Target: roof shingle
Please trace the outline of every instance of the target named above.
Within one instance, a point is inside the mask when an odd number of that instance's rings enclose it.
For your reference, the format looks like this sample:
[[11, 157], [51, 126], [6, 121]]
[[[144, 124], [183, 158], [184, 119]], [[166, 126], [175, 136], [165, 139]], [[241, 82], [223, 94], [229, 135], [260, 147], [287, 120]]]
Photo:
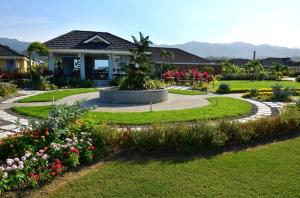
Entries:
[[[80, 49], [101, 50], [110, 50], [123, 51], [127, 51], [130, 49], [135, 47], [133, 43], [131, 42], [111, 34], [106, 32], [83, 31], [78, 30], [74, 30], [68, 33], [67, 33], [48, 41], [43, 44], [47, 45], [50, 49]], [[109, 42], [111, 44], [101, 43], [92, 43], [94, 42], [85, 43], [83, 42], [91, 38], [96, 35], [98, 35]]]

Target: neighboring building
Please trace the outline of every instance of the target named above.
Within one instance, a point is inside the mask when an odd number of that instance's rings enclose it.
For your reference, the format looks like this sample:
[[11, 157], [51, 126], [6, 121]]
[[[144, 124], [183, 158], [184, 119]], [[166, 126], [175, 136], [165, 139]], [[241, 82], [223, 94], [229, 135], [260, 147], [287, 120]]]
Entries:
[[28, 63], [29, 59], [24, 55], [17, 52], [13, 50], [7, 46], [3, 45], [0, 44], [0, 71], [3, 72], [13, 72], [24, 73], [28, 71]]
[[292, 58], [276, 58], [270, 57], [268, 58], [262, 59], [260, 60], [263, 66], [267, 68], [269, 68], [273, 66], [275, 64], [279, 64], [287, 66], [291, 66], [295, 63], [290, 59]]
[[[71, 75], [75, 72], [79, 72], [81, 79], [102, 80], [110, 80], [114, 78], [114, 76], [124, 73], [122, 67], [128, 63], [131, 54], [130, 49], [135, 48], [135, 45], [131, 42], [106, 32], [83, 31], [75, 30], [55, 38], [44, 43], [49, 49], [50, 53], [48, 59], [48, 66], [50, 71], [53, 71], [60, 66], [65, 75]], [[167, 50], [171, 50], [175, 52], [175, 59], [170, 61], [175, 64], [185, 66], [210, 66], [208, 65], [214, 66], [215, 65], [199, 57], [175, 48], [175, 49], [168, 48]], [[163, 48], [151, 48], [150, 60], [155, 64], [160, 64], [161, 61], [160, 56], [160, 50]]]
[[234, 59], [230, 59], [229, 62], [235, 65], [240, 66], [240, 67], [244, 65], [250, 61], [249, 59], [236, 58]]
[[[177, 66], [179, 70], [181, 70], [187, 68], [196, 68], [199, 70], [204, 67], [210, 66], [214, 68], [214, 72], [217, 74], [221, 73], [221, 65], [210, 61], [193, 54], [187, 52], [177, 48], [156, 47], [151, 47], [150, 49], [151, 55], [150, 59], [153, 64], [155, 65], [155, 70], [159, 70], [161, 66], [161, 64], [169, 63]], [[161, 57], [161, 51], [164, 50], [173, 53], [174, 57], [170, 57], [164, 58]]]

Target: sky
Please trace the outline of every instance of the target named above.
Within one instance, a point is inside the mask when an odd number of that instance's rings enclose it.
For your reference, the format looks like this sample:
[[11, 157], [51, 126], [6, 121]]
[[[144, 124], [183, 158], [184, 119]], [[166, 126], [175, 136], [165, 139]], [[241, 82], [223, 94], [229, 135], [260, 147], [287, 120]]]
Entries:
[[43, 42], [73, 30], [85, 30], [109, 32], [129, 40], [131, 40], [131, 35], [138, 35], [139, 30], [145, 35], [149, 35], [151, 40], [156, 44], [178, 44], [193, 41], [217, 43], [244, 42], [255, 44], [268, 44], [280, 46], [300, 48], [300, 0], [179, 0], [47, 0], [0, 0], [0, 37], [13, 38], [24, 41], [39, 41]]

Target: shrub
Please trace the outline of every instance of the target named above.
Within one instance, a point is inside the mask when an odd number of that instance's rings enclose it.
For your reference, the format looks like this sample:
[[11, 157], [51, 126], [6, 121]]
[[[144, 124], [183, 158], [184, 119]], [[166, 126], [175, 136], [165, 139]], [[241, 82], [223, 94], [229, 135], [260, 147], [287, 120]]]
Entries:
[[276, 101], [280, 101], [285, 102], [283, 101], [288, 101], [290, 100], [292, 95], [296, 95], [296, 90], [293, 88], [288, 88], [290, 87], [282, 88], [284, 87], [278, 84], [272, 86], [272, 93], [273, 91], [272, 99]]
[[124, 84], [125, 77], [123, 76], [119, 76], [115, 77], [111, 82], [111, 85], [114, 86], [121, 86], [122, 84], [123, 82]]
[[148, 80], [146, 83], [145, 88], [148, 89], [160, 89], [164, 88], [165, 85], [164, 82], [163, 82], [159, 80]]
[[206, 66], [201, 69], [199, 70], [202, 72], [206, 72], [210, 74], [213, 74], [215, 70], [213, 69], [215, 68], [208, 66]]
[[16, 95], [18, 91], [17, 87], [15, 85], [8, 83], [0, 83], [0, 96], [7, 97], [9, 96]]
[[229, 93], [230, 92], [230, 88], [229, 84], [221, 83], [218, 88], [216, 92], [219, 93]]
[[295, 82], [300, 82], [300, 76], [297, 76], [295, 80], [297, 81]]

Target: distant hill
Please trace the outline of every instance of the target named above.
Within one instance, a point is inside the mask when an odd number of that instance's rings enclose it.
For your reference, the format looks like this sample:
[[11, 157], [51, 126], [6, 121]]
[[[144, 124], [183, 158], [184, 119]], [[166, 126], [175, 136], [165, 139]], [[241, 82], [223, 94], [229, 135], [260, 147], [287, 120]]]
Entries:
[[18, 51], [19, 52], [24, 52], [27, 48], [29, 46], [30, 42], [18, 41], [20, 40], [14, 39], [4, 38], [0, 38], [0, 44], [8, 46], [14, 50]]
[[195, 41], [191, 41], [183, 44], [167, 45], [161, 44], [163, 45], [157, 45], [155, 46], [172, 47], [176, 47], [202, 57], [213, 58], [223, 57], [232, 58], [244, 58], [251, 59], [253, 56], [253, 51], [256, 50], [256, 58], [277, 57], [292, 57], [290, 58], [296, 57], [299, 61], [300, 53], [300, 49], [275, 46], [270, 45], [266, 44], [260, 45], [255, 45], [247, 43], [239, 42], [230, 43], [226, 44], [214, 43], [199, 42]]

